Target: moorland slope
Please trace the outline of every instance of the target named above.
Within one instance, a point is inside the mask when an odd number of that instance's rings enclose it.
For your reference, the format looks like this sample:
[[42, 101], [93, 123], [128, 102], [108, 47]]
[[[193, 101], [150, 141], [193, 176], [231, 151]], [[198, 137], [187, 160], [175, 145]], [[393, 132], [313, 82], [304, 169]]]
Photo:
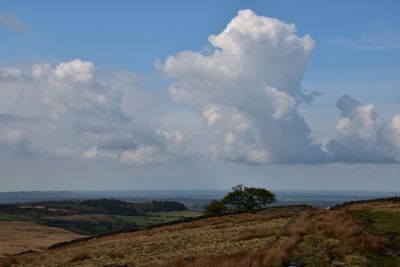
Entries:
[[42, 253], [29, 253], [2, 259], [3, 266], [147, 266], [250, 266], [389, 266], [400, 266], [400, 200], [396, 198], [379, 200], [349, 203], [328, 210], [302, 206], [276, 207], [257, 213], [247, 213], [200, 219], [163, 226], [147, 230], [104, 236], [50, 249]]

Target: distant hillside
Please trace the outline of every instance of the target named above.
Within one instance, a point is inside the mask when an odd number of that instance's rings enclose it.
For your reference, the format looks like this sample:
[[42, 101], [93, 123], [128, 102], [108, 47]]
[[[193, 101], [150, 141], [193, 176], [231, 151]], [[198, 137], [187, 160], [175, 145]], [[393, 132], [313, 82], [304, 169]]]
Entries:
[[154, 200], [150, 202], [140, 203], [132, 203], [115, 199], [90, 199], [88, 200], [72, 200], [50, 201], [31, 202], [6, 204], [0, 204], [0, 213], [9, 214], [13, 214], [35, 216], [71, 215], [84, 214], [97, 214], [120, 215], [143, 215], [147, 212], [169, 211], [188, 210], [184, 204], [174, 201], [158, 201]]
[[28, 219], [37, 223], [49, 226], [59, 227], [86, 235], [96, 235], [106, 233], [143, 228], [144, 224], [155, 224], [179, 219], [179, 215], [166, 218], [160, 213], [165, 212], [184, 212], [188, 210], [184, 204], [174, 201], [158, 201], [154, 200], [150, 202], [134, 203], [113, 199], [89, 199], [87, 200], [73, 200], [51, 201], [31, 202], [4, 204], [0, 204], [0, 220], [4, 217], [14, 216], [17, 220], [24, 219]]
[[202, 219], [159, 227], [148, 230], [106, 236], [54, 248], [39, 254], [32, 253], [3, 259], [3, 265], [12, 263], [16, 266], [155, 266], [161, 267], [204, 266], [252, 266], [372, 266], [400, 266], [400, 202], [387, 199], [351, 203], [333, 210], [313, 208], [308, 206], [275, 207], [256, 214], [241, 214]]

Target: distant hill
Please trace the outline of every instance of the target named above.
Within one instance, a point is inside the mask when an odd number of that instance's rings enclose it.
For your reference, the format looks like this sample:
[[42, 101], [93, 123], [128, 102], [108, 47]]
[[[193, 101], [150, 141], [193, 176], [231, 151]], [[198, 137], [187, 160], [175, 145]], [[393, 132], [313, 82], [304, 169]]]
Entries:
[[161, 266], [169, 267], [186, 266], [253, 266], [376, 266], [389, 267], [400, 266], [400, 203], [397, 199], [382, 199], [374, 201], [361, 201], [347, 204], [330, 209], [323, 209], [302, 205], [296, 206], [274, 207], [260, 213], [228, 215], [223, 217], [203, 218], [191, 221], [172, 224], [147, 230], [109, 235], [79, 242], [61, 245], [42, 253], [31, 253], [2, 259], [3, 265], [12, 263], [16, 266]]
[[[126, 190], [124, 191], [34, 191], [30, 192], [26, 191], [14, 192], [0, 192], [0, 203], [32, 202], [56, 200], [61, 200], [76, 199], [83, 200], [90, 199], [111, 198], [135, 203], [144, 202], [148, 202], [154, 200], [161, 200], [176, 201], [184, 204], [190, 209], [199, 211], [212, 200], [221, 198], [228, 192], [223, 190]], [[322, 207], [334, 206], [334, 205], [349, 201], [396, 196], [397, 192], [389, 192], [345, 191], [330, 191], [278, 190], [274, 191], [278, 200], [274, 205], [279, 206], [284, 205], [305, 204]]]
[[150, 224], [156, 224], [164, 221], [177, 220], [179, 215], [169, 218], [165, 218], [159, 213], [166, 212], [183, 212], [187, 211], [186, 206], [180, 202], [172, 201], [153, 200], [149, 202], [135, 203], [114, 199], [88, 199], [84, 200], [51, 200], [36, 202], [29, 202], [0, 204], [0, 220], [14, 216], [15, 220], [25, 219], [49, 226], [59, 227], [82, 234], [95, 236], [99, 234], [143, 228], [138, 222], [147, 222]]
[[103, 198], [100, 199], [74, 200], [76, 199], [66, 200], [46, 201], [0, 204], [0, 213], [38, 216], [43, 215], [66, 215], [83, 214], [87, 213], [96, 214], [123, 215], [143, 215], [147, 212], [169, 211], [188, 210], [184, 204], [174, 201], [160, 201], [154, 200], [149, 202], [137, 203], [133, 203], [115, 199], [109, 199]]

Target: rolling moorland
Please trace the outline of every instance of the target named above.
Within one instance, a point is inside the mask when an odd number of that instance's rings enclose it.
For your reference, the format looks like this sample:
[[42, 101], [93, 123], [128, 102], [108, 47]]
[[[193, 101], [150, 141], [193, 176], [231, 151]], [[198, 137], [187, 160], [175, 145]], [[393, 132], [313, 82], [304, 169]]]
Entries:
[[155, 266], [159, 267], [192, 266], [357, 266], [400, 266], [400, 198], [389, 198], [377, 200], [350, 202], [327, 209], [316, 208], [304, 205], [273, 207], [261, 212], [234, 214], [216, 217], [194, 219], [190, 221], [170, 224], [140, 231], [127, 232], [57, 245], [41, 253], [27, 253], [1, 259], [2, 266]]

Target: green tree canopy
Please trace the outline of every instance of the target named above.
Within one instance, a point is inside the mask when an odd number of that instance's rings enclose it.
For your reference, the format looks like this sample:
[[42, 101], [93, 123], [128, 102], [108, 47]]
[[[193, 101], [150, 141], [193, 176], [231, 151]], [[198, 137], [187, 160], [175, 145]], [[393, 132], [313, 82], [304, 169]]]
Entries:
[[249, 212], [251, 211], [260, 210], [266, 208], [268, 204], [270, 204], [276, 201], [275, 195], [271, 192], [264, 188], [248, 187], [241, 185], [236, 186], [232, 187], [232, 191], [227, 194], [221, 201], [221, 202], [231, 208], [235, 211], [245, 211]]
[[225, 205], [221, 201], [217, 200], [213, 200], [212, 202], [205, 207], [205, 216], [220, 216], [226, 213], [227, 209]]
[[232, 191], [226, 194], [222, 200], [215, 200], [205, 207], [205, 212], [203, 213], [207, 216], [219, 216], [224, 214], [230, 211], [237, 212], [248, 212], [260, 210], [264, 209], [270, 204], [276, 201], [275, 195], [271, 192], [264, 188], [248, 187], [241, 185], [236, 186], [232, 187]]

